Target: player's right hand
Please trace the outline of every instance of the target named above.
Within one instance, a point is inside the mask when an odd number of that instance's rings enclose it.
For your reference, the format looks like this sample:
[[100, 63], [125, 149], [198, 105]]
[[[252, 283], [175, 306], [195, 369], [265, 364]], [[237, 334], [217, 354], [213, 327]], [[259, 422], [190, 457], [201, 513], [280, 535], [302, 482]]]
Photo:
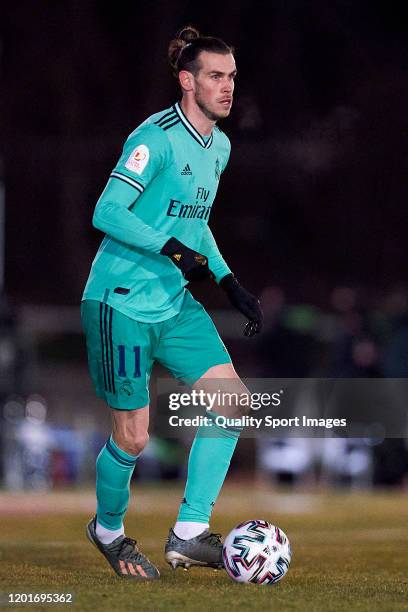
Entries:
[[161, 250], [161, 254], [168, 256], [171, 260], [181, 271], [185, 279], [189, 281], [196, 280], [201, 280], [212, 276], [208, 266], [208, 261], [205, 256], [191, 249], [172, 236], [166, 243]]

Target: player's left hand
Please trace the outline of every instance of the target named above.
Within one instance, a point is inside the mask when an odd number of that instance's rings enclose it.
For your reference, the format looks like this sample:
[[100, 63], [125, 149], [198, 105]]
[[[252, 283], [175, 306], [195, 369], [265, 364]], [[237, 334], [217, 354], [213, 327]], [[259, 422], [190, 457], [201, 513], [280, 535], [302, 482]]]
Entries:
[[244, 329], [244, 336], [251, 337], [260, 332], [262, 328], [263, 320], [263, 312], [259, 300], [245, 289], [242, 287], [233, 274], [229, 274], [222, 279], [219, 284], [225, 291], [234, 307], [249, 319], [249, 320]]

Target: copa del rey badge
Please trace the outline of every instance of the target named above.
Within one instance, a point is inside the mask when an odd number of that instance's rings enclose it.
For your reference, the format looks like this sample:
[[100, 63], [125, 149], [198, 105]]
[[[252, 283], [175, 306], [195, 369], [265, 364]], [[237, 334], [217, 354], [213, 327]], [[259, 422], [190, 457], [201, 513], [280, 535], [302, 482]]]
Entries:
[[126, 168], [140, 175], [143, 171], [148, 162], [149, 158], [149, 150], [147, 146], [141, 144], [133, 150], [127, 161], [125, 165]]

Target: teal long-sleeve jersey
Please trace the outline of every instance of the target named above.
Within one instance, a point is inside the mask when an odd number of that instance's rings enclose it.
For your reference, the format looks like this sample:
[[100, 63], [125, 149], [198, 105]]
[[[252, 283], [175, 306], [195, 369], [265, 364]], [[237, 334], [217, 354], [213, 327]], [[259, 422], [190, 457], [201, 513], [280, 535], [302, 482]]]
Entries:
[[230, 152], [230, 139], [216, 126], [208, 138], [203, 137], [188, 120], [178, 102], [172, 107], [151, 116], [130, 134], [124, 145], [122, 153], [95, 208], [92, 224], [106, 234], [94, 259], [82, 299], [103, 301], [137, 321], [146, 322], [161, 322], [177, 314], [181, 308], [187, 282], [180, 271], [169, 258], [160, 254], [161, 249], [170, 237], [175, 237], [187, 246], [205, 255], [208, 259], [210, 269], [218, 281], [231, 272], [221, 255], [208, 224], [220, 177], [226, 166]]

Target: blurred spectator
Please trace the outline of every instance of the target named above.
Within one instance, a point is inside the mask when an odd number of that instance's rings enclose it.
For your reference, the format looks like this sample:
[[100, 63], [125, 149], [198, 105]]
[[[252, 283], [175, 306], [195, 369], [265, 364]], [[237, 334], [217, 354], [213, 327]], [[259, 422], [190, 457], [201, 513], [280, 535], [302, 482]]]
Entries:
[[[389, 333], [384, 345], [382, 363], [384, 376], [388, 378], [408, 379], [408, 303], [406, 290], [400, 289], [388, 294], [386, 304], [389, 323]], [[401, 438], [387, 439], [374, 449], [374, 484], [391, 486], [402, 485], [408, 469], [407, 431], [401, 433]], [[401, 386], [406, 383], [402, 379]], [[398, 403], [398, 396], [394, 399]]]
[[321, 482], [330, 485], [359, 487], [372, 485], [372, 451], [369, 441], [363, 438], [357, 438], [349, 439], [328, 437], [323, 441], [321, 464], [322, 462]]
[[16, 490], [23, 489], [47, 489], [49, 485], [49, 454], [52, 442], [52, 437], [46, 421], [47, 409], [44, 400], [39, 396], [33, 395], [24, 402], [18, 399], [10, 399], [4, 406], [4, 414], [6, 423], [5, 432], [5, 441], [3, 459], [5, 476], [4, 480], [7, 488]]
[[355, 289], [345, 286], [334, 287], [330, 300], [336, 319], [336, 326], [337, 330], [331, 350], [327, 373], [328, 377], [351, 378], [361, 378], [380, 377], [382, 374], [379, 363], [379, 348], [370, 324], [370, 318], [366, 308], [358, 304], [358, 297]]
[[261, 297], [265, 318], [265, 328], [259, 340], [259, 353], [261, 376], [267, 378], [300, 378], [309, 376], [313, 372], [319, 361], [321, 344], [316, 334], [319, 318], [319, 311], [311, 305], [301, 305], [289, 306], [285, 304], [285, 296], [282, 288], [271, 286], [264, 289]]
[[293, 484], [301, 484], [311, 472], [313, 465], [313, 449], [315, 441], [311, 438], [270, 438], [262, 437], [257, 440], [256, 448], [257, 456], [257, 468], [258, 472], [278, 483]]
[[383, 350], [383, 368], [385, 376], [391, 378], [408, 378], [408, 303], [402, 299], [398, 304], [397, 308], [391, 313], [390, 320], [390, 331]]

